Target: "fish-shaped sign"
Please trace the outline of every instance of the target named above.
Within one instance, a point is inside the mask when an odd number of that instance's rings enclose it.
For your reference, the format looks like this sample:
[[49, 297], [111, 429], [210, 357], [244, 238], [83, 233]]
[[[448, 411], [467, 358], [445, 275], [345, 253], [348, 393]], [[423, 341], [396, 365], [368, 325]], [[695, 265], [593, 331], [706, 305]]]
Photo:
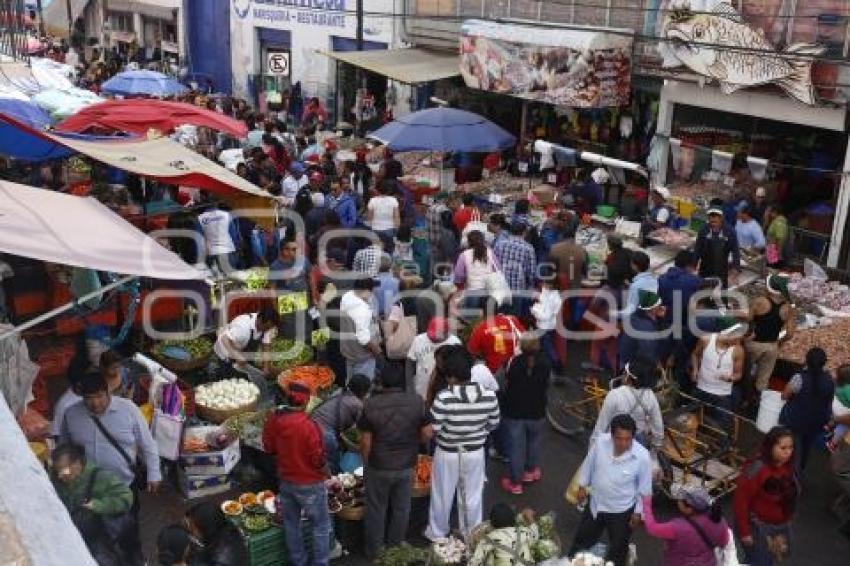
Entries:
[[815, 102], [815, 95], [811, 77], [813, 58], [824, 53], [825, 48], [816, 44], [796, 43], [779, 52], [766, 40], [762, 31], [752, 28], [745, 23], [738, 12], [729, 4], [719, 3], [712, 12], [693, 12], [686, 8], [672, 11], [664, 27], [664, 36], [670, 41], [676, 58], [683, 64], [697, 73], [718, 80], [723, 93], [729, 94], [742, 88], [773, 83], [801, 102], [812, 106]]

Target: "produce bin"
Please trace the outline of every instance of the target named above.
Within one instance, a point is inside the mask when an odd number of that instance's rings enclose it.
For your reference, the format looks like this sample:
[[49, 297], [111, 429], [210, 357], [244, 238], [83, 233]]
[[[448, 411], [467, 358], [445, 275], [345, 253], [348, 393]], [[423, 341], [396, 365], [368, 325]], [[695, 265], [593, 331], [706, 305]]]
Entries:
[[[222, 450], [199, 453], [185, 453], [180, 455], [180, 462], [188, 475], [194, 475], [203, 476], [228, 474], [239, 462], [241, 453], [239, 440], [237, 439]], [[191, 436], [204, 438], [208, 433], [218, 430], [219, 427], [209, 426], [187, 428], [184, 433], [184, 439]]]

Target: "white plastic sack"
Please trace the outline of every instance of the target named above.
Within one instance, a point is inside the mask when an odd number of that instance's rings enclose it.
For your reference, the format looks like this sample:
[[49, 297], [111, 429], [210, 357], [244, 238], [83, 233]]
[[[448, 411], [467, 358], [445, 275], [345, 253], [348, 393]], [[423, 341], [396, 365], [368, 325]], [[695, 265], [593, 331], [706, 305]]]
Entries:
[[804, 261], [804, 272], [805, 276], [825, 281], [828, 280], [828, 276], [821, 266], [812, 260], [807, 257]]

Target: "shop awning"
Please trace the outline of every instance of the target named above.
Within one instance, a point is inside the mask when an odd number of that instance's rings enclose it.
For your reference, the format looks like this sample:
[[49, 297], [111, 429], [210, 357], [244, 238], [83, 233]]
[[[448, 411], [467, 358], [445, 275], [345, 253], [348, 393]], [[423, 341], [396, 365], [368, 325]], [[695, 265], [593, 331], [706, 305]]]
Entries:
[[187, 280], [203, 278], [202, 272], [182, 261], [179, 257], [133, 226], [94, 198], [79, 197], [0, 180], [0, 251], [34, 259], [109, 272], [171, 280]]
[[45, 23], [50, 34], [62, 37], [67, 37], [69, 28], [68, 15], [68, 9], [70, 4], [71, 22], [73, 22], [82, 15], [90, 0], [66, 0], [64, 1], [54, 1], [44, 7], [43, 11]]
[[28, 161], [39, 161], [66, 157], [74, 152], [83, 154], [110, 166], [144, 177], [170, 184], [194, 187], [225, 194], [237, 191], [260, 197], [271, 198], [269, 194], [232, 172], [192, 150], [167, 138], [146, 139], [142, 138], [94, 138], [71, 134], [58, 134], [35, 130], [4, 114], [0, 114], [0, 154]]
[[323, 52], [328, 56], [335, 59], [387, 77], [393, 80], [408, 84], [417, 84], [456, 76], [460, 74], [458, 54], [453, 52], [438, 52], [415, 48], [363, 51], [339, 51]]

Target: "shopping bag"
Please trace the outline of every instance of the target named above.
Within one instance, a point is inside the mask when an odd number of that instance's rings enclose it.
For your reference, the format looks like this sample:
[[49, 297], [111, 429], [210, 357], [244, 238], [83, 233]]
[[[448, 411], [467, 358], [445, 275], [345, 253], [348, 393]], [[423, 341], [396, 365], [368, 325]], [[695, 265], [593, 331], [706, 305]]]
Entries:
[[181, 415], [171, 415], [164, 413], [159, 409], [155, 409], [152, 424], [152, 434], [158, 446], [160, 457], [173, 461], [177, 461], [180, 454], [183, 427], [185, 418]]

